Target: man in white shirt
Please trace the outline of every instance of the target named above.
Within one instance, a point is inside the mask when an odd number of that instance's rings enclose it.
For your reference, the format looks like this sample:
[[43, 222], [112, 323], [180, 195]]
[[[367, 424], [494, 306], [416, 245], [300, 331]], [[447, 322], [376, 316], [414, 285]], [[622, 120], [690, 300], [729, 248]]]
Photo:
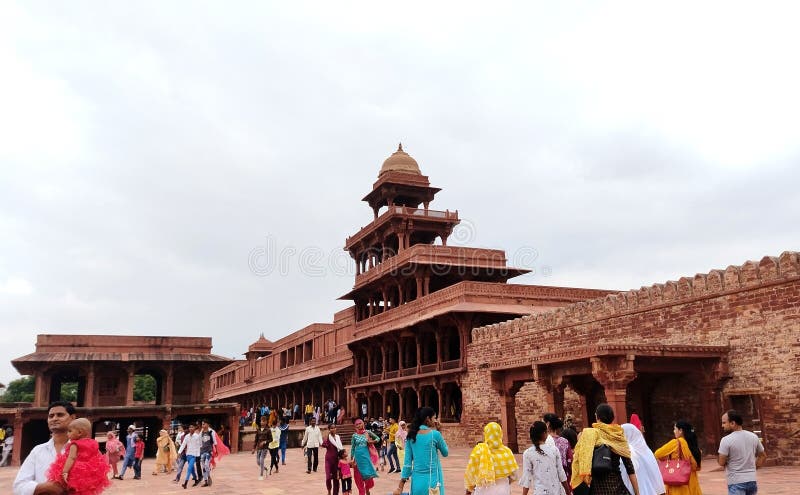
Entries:
[[35, 446], [22, 464], [13, 484], [13, 495], [63, 495], [67, 492], [60, 483], [47, 481], [46, 473], [50, 466], [55, 460], [58, 453], [62, 452], [68, 440], [67, 433], [69, 423], [76, 418], [76, 412], [72, 403], [65, 401], [59, 401], [51, 404], [48, 408], [48, 427], [52, 436], [48, 442]]
[[[306, 448], [307, 462], [307, 474], [311, 473], [312, 469], [316, 473], [318, 466], [318, 454], [319, 448], [323, 441], [321, 430], [316, 424], [316, 420], [312, 417], [309, 426], [306, 427], [302, 441], [302, 446]], [[313, 457], [313, 467], [312, 464], [312, 455]]]
[[181, 445], [178, 452], [179, 455], [185, 451], [186, 455], [187, 470], [185, 480], [182, 486], [185, 489], [191, 476], [195, 480], [193, 486], [196, 486], [200, 481], [200, 474], [195, 472], [196, 466], [196, 460], [200, 455], [200, 451], [202, 444], [201, 434], [196, 429], [195, 424], [189, 424], [189, 431], [184, 437], [183, 443]]

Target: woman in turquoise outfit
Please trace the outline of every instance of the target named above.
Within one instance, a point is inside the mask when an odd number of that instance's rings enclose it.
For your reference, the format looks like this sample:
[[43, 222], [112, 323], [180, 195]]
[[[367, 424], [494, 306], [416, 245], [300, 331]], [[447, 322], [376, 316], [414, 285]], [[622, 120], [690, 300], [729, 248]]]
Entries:
[[370, 495], [370, 490], [374, 485], [374, 479], [378, 476], [371, 458], [369, 450], [369, 445], [380, 439], [377, 436], [366, 429], [363, 420], [357, 418], [354, 423], [355, 431], [351, 438], [351, 451], [350, 455], [352, 460], [351, 464], [355, 467], [353, 475], [353, 481], [357, 488], [360, 495]]
[[429, 407], [422, 407], [417, 412], [407, 434], [404, 465], [401, 474], [401, 479], [398, 488], [394, 491], [394, 495], [401, 495], [406, 480], [411, 479], [411, 488], [410, 495], [429, 495], [429, 488], [438, 487], [440, 495], [445, 495], [440, 459], [439, 454], [443, 457], [448, 457], [448, 447], [438, 429], [439, 423], [434, 417], [435, 411]]

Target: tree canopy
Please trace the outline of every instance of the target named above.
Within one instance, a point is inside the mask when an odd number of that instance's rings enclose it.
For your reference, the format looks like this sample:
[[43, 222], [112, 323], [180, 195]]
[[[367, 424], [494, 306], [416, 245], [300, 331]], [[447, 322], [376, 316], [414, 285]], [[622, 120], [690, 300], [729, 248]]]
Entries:
[[0, 397], [0, 402], [4, 403], [25, 402], [33, 402], [35, 386], [35, 380], [33, 376], [24, 376], [10, 382], [7, 386], [4, 393]]

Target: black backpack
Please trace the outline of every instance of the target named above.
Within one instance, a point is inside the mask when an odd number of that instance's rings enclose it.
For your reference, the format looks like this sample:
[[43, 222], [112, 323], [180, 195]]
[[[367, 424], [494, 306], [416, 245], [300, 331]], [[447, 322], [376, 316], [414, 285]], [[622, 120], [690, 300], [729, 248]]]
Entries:
[[606, 444], [602, 444], [594, 448], [591, 473], [592, 477], [602, 477], [607, 475], [613, 471], [612, 452], [610, 448]]

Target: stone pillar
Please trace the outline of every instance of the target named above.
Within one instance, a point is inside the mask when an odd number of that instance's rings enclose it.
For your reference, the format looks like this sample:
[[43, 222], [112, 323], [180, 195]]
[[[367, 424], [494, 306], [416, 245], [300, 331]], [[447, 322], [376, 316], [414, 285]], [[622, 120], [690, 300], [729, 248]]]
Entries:
[[420, 375], [421, 369], [421, 343], [419, 338], [418, 336], [415, 340], [416, 344], [416, 373]]
[[423, 286], [424, 295], [429, 295], [430, 291], [430, 275], [426, 275], [424, 278], [424, 288]]
[[399, 370], [402, 370], [404, 367], [404, 361], [402, 343], [402, 339], [398, 337], [396, 344], [397, 344], [398, 358], [398, 377], [399, 375]]
[[[47, 392], [47, 384], [44, 378], [44, 372], [38, 372], [35, 376], [34, 407], [45, 407], [48, 405], [46, 400]], [[22, 449], [17, 448], [13, 452], [15, 453]]]
[[127, 386], [125, 406], [130, 406], [133, 404], [134, 386], [134, 378], [135, 374], [133, 367], [127, 367], [127, 375], [128, 379]]
[[380, 348], [382, 362], [381, 363], [381, 380], [385, 379], [387, 365], [386, 362], [386, 350], [385, 346], [382, 342]]
[[[441, 353], [442, 349], [441, 342], [441, 337], [439, 332], [435, 332], [436, 348], [436, 369], [441, 370], [442, 359], [442, 355]], [[441, 407], [441, 402], [440, 405]]]
[[87, 369], [86, 381], [85, 385], [84, 396], [84, 402], [83, 407], [88, 407], [86, 408], [94, 407], [96, 402], [95, 399], [95, 384], [96, 378], [95, 374], [94, 363], [89, 363]]
[[416, 282], [416, 299], [422, 298], [423, 294], [423, 278], [419, 275], [415, 276]]
[[24, 426], [21, 409], [17, 408], [15, 412], [13, 423], [13, 429], [15, 445], [13, 446], [11, 456], [11, 466], [21, 466], [21, 456], [23, 432], [23, 426]]
[[164, 380], [163, 387], [163, 400], [162, 404], [172, 404], [173, 402], [174, 373], [174, 367], [173, 363], [169, 363]]
[[510, 379], [505, 373], [501, 372], [496, 374], [492, 373], [492, 387], [501, 394], [500, 400], [501, 412], [500, 422], [503, 430], [503, 441], [513, 452], [518, 453], [519, 449], [517, 438], [517, 428], [515, 404], [516, 395], [524, 383], [516, 382]]
[[[621, 424], [627, 421], [626, 394], [628, 384], [636, 378], [636, 373], [634, 369], [634, 354], [624, 356], [604, 356], [591, 358], [592, 370], [592, 375], [604, 388], [607, 402], [614, 410], [617, 423]], [[588, 422], [592, 419], [592, 411], [589, 411]]]

